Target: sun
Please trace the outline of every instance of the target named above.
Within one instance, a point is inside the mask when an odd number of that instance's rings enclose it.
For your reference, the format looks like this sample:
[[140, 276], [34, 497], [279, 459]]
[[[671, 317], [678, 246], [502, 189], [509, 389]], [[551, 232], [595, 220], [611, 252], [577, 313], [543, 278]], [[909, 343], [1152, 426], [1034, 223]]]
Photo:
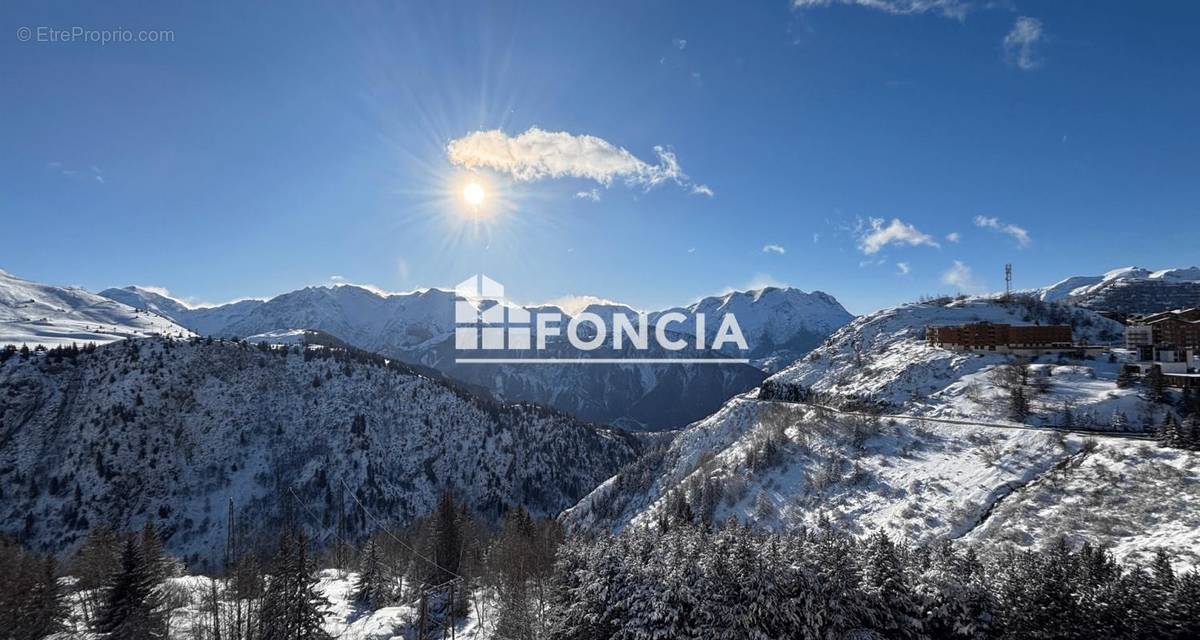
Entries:
[[472, 181], [464, 188], [462, 193], [465, 201], [470, 205], [474, 207], [479, 207], [484, 201], [486, 194], [484, 188], [477, 182]]

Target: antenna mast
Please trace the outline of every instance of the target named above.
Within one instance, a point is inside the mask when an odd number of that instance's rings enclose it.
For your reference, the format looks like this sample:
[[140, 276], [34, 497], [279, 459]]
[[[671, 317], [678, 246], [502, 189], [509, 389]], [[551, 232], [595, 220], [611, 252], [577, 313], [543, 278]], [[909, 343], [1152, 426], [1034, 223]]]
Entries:
[[1012, 264], [1008, 262], [1005, 267], [1006, 295], [1005, 293], [1006, 298], [1011, 297], [1012, 285]]

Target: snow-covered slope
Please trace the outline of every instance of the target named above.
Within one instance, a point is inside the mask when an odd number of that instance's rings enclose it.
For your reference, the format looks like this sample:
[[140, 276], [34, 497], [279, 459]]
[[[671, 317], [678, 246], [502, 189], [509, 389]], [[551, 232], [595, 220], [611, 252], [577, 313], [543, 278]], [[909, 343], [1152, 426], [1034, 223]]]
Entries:
[[880, 529], [918, 544], [944, 539], [966, 539], [985, 544], [1026, 546], [1051, 542], [1058, 533], [1112, 547], [1118, 556], [1150, 551], [1161, 543], [1184, 551], [1186, 564], [1200, 564], [1200, 497], [1193, 488], [1200, 479], [1200, 453], [1158, 449], [1153, 442], [1117, 437], [1089, 437], [1046, 430], [963, 425], [917, 420], [877, 420], [840, 414], [803, 405], [761, 401], [748, 396], [732, 400], [717, 414], [682, 431], [668, 447], [652, 452], [628, 466], [561, 517], [571, 527], [608, 527], [651, 526], [686, 503], [694, 518], [720, 523], [731, 518], [767, 529], [814, 527], [824, 517], [853, 533], [868, 534]]
[[[285, 508], [305, 521], [319, 543], [329, 541], [340, 512], [356, 513], [354, 498], [397, 525], [430, 511], [441, 490], [452, 489], [483, 515], [493, 517], [521, 503], [535, 513], [552, 515], [575, 501], [632, 458], [636, 444], [623, 432], [592, 426], [555, 411], [529, 405], [504, 405], [488, 401], [375, 356], [311, 347], [280, 350], [227, 341], [144, 339], [111, 344], [67, 358], [52, 352], [8, 357], [0, 367], [0, 466], [0, 529], [36, 549], [68, 550], [80, 543], [87, 528], [107, 523], [120, 530], [135, 530], [150, 520], [163, 532], [171, 551], [195, 563], [219, 557], [225, 534], [225, 506], [231, 498], [243, 520], [269, 530], [280, 523]], [[352, 536], [365, 532], [370, 524], [360, 517], [349, 522]]]
[[[924, 415], [1004, 421], [1006, 405], [994, 379], [996, 368], [1018, 361], [1007, 354], [958, 352], [931, 346], [924, 337], [927, 327], [983, 321], [1017, 324], [1072, 324], [1075, 340], [1107, 345], [1122, 338], [1122, 326], [1089, 310], [1017, 296], [1009, 302], [984, 297], [908, 304], [864, 315], [831, 336], [826, 343], [770, 379], [776, 382], [798, 385], [818, 393], [826, 402], [841, 405], [864, 404], [885, 407], [890, 412], [920, 413]], [[1135, 390], [1115, 387], [1120, 364], [1107, 358], [1076, 360], [1043, 357], [1035, 360], [1030, 371], [1039, 393], [1031, 396], [1033, 414], [1028, 422], [1058, 424], [1067, 406], [1073, 413], [1072, 418], [1106, 425], [1118, 409], [1136, 422], [1143, 411], [1151, 411], [1138, 398]]]
[[[168, 314], [197, 333], [227, 336], [257, 336], [299, 329], [323, 331], [357, 347], [436, 369], [467, 383], [487, 388], [503, 400], [545, 403], [583, 418], [639, 429], [677, 428], [711, 413], [727, 399], [758, 384], [763, 375], [757, 369], [774, 370], [792, 361], [852, 318], [834, 298], [821, 292], [807, 293], [794, 289], [769, 288], [704, 299], [684, 309], [687, 313], [702, 312], [710, 319], [705, 331], [712, 339], [723, 313], [735, 313], [751, 348], [752, 366], [734, 364], [718, 366], [706, 365], [643, 364], [588, 366], [461, 365], [455, 362], [453, 343], [455, 293], [437, 289], [389, 295], [353, 285], [311, 287], [278, 296], [267, 301], [245, 301], [232, 305], [193, 309], [150, 291], [134, 287], [108, 290], [104, 294]], [[571, 311], [597, 313], [610, 325], [613, 313], [637, 313], [625, 304], [584, 297], [560, 305], [529, 306], [530, 313]], [[545, 357], [580, 356], [560, 339]], [[682, 334], [694, 333], [694, 326], [672, 326]]]
[[1158, 312], [1173, 309], [1200, 306], [1200, 267], [1166, 269], [1157, 271], [1136, 267], [1125, 267], [1110, 271], [1100, 276], [1076, 276], [1034, 291], [1043, 301], [1063, 301], [1098, 310], [1115, 311], [1129, 314]]
[[[1115, 382], [1120, 360], [1043, 358], [1028, 365], [1029, 418], [1023, 424], [1010, 420], [1006, 381], [999, 368], [1014, 362], [1008, 355], [958, 353], [927, 345], [925, 327], [979, 321], [1073, 325], [1076, 339], [1098, 344], [1119, 337], [1120, 326], [1088, 310], [1020, 296], [1009, 302], [978, 297], [910, 304], [859, 317], [794, 365], [767, 380], [779, 387], [809, 393], [818, 402], [852, 408], [868, 407], [907, 417], [870, 418], [829, 408], [764, 400], [757, 391], [730, 400], [717, 412], [679, 432], [667, 445], [650, 450], [561, 516], [572, 527], [648, 526], [683, 512], [716, 523], [732, 517], [766, 528], [813, 526], [824, 516], [855, 533], [884, 529], [915, 542], [964, 537], [986, 544], [1029, 545], [1064, 533], [1114, 547], [1119, 555], [1154, 548], [1157, 540], [1191, 550], [1187, 563], [1200, 564], [1200, 497], [1192, 488], [1200, 477], [1200, 453], [1160, 449], [1134, 432], [1161, 421], [1167, 408], [1140, 397], [1138, 389], [1119, 389]], [[1095, 430], [1095, 437], [1050, 427]]]
[[74, 287], [60, 287], [27, 281], [0, 270], [0, 344], [55, 346], [93, 342], [99, 344], [130, 337], [158, 335], [189, 336], [191, 332], [168, 318], [148, 310], [140, 309]]

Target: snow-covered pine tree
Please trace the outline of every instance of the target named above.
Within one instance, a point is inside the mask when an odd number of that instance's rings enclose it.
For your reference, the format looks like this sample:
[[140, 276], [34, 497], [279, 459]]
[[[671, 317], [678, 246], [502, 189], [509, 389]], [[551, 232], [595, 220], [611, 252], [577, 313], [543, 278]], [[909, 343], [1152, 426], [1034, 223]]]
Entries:
[[904, 561], [898, 548], [884, 532], [879, 531], [868, 539], [862, 560], [863, 588], [873, 606], [874, 628], [886, 637], [905, 638], [920, 637], [922, 630], [922, 623], [914, 595], [904, 573]]
[[1123, 432], [1129, 430], [1129, 420], [1126, 414], [1119, 409], [1114, 411], [1110, 420], [1110, 426], [1113, 431], [1119, 431]]

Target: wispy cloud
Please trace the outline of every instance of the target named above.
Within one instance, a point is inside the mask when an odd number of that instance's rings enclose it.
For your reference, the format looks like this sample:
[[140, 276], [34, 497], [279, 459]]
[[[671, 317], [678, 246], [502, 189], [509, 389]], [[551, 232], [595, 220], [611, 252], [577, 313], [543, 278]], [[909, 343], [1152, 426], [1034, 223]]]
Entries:
[[767, 253], [774, 253], [782, 255], [786, 254], [786, 250], [783, 246], [776, 244], [767, 244], [762, 247], [762, 252]]
[[595, 202], [599, 202], [601, 199], [601, 195], [598, 188], [594, 188], [578, 192], [573, 196], [578, 199], [586, 199]]
[[67, 178], [89, 180], [102, 184], [106, 182], [102, 171], [97, 165], [91, 165], [86, 169], [78, 169], [70, 167], [59, 161], [52, 161], [46, 164], [46, 168]]
[[695, 195], [703, 195], [707, 197], [713, 197], [714, 193], [712, 189], [706, 185], [702, 184], [695, 184], [691, 186], [691, 193]]
[[906, 262], [897, 262], [896, 265], [898, 269], [898, 275], [908, 275], [911, 271], [910, 265]]
[[686, 39], [680, 38], [674, 38], [672, 41], [672, 45], [679, 50], [683, 50], [687, 48], [688, 42]]
[[1036, 47], [1042, 41], [1044, 34], [1042, 22], [1038, 19], [1021, 15], [1016, 20], [1013, 27], [1003, 40], [1005, 55], [1010, 62], [1022, 70], [1031, 70], [1040, 66], [1042, 61], [1037, 57]]
[[871, 218], [867, 228], [860, 230], [858, 245], [863, 253], [869, 255], [874, 254], [889, 244], [916, 246], [923, 245], [935, 247], [941, 246], [930, 236], [920, 231], [912, 225], [903, 222], [897, 218], [893, 218], [890, 223], [885, 225], [885, 220], [880, 218]]
[[681, 168], [674, 152], [662, 146], [654, 146], [657, 163], [644, 161], [625, 149], [596, 136], [563, 132], [550, 132], [534, 127], [513, 137], [500, 130], [477, 131], [449, 142], [446, 153], [453, 164], [470, 169], [485, 168], [507, 174], [519, 181], [571, 177], [591, 180], [607, 187], [617, 180], [647, 189], [669, 181], [711, 196], [711, 190], [690, 180]]
[[1017, 243], [1019, 247], [1024, 248], [1031, 244], [1032, 240], [1026, 229], [1013, 224], [1002, 223], [998, 218], [979, 215], [975, 217], [974, 221], [976, 226], [1011, 236]]
[[969, 3], [958, 0], [792, 0], [793, 8], [802, 9], [821, 7], [827, 7], [834, 4], [854, 6], [877, 10], [894, 15], [906, 15], [919, 14], [931, 12], [938, 13], [946, 17], [961, 20], [965, 17], [970, 8]]
[[946, 241], [953, 243], [958, 243], [961, 239], [961, 235], [957, 232], [952, 232], [946, 235]]
[[956, 260], [947, 271], [942, 274], [942, 282], [955, 287], [959, 292], [976, 294], [985, 292], [986, 288], [976, 279], [971, 268], [963, 262]]

